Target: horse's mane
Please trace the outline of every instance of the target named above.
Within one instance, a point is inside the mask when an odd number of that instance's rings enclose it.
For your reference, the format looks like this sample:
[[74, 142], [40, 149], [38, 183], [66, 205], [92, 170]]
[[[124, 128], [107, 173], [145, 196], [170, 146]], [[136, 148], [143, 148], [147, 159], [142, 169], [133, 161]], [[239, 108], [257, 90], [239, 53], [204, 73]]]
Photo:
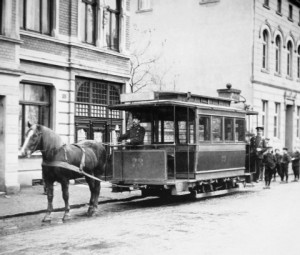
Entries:
[[42, 136], [43, 150], [48, 151], [60, 148], [64, 143], [63, 142], [60, 136], [57, 134], [52, 130], [44, 126], [40, 125]]

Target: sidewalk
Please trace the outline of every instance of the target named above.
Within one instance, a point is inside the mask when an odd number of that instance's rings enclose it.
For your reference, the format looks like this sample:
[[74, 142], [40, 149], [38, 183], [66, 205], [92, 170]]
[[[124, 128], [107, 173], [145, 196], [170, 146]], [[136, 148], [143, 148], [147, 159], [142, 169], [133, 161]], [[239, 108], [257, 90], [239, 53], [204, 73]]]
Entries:
[[[35, 186], [21, 188], [21, 191], [17, 194], [8, 196], [4, 195], [0, 195], [0, 219], [10, 218], [16, 216], [29, 215], [38, 213], [45, 212], [47, 208], [47, 196], [43, 194], [43, 185], [37, 185]], [[71, 208], [77, 208], [88, 204], [90, 197], [90, 193], [89, 188], [87, 184], [70, 184], [69, 189], [69, 201]], [[111, 185], [108, 183], [101, 183], [101, 189], [99, 199], [99, 203], [103, 203], [116, 201], [133, 197], [140, 196], [142, 192], [136, 191], [117, 193], [111, 193]], [[53, 205], [54, 211], [64, 211], [64, 202], [62, 197], [61, 186], [58, 182], [54, 187], [54, 194]]]

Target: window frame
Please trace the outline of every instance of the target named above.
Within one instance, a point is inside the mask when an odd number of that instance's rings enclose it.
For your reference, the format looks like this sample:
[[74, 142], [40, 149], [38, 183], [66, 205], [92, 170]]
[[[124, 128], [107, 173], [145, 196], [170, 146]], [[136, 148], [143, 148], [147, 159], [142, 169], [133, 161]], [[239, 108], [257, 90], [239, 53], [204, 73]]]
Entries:
[[287, 61], [286, 59], [287, 63], [287, 76], [288, 78], [292, 78], [293, 76], [293, 44], [290, 39], [287, 43]]
[[[76, 77], [75, 82], [75, 118], [81, 117], [86, 118], [101, 118], [106, 119], [110, 118], [115, 119], [121, 119], [121, 112], [118, 110], [109, 110], [108, 106], [112, 104], [119, 103], [122, 85], [117, 83], [110, 82], [105, 80], [98, 80], [79, 77]], [[92, 93], [99, 88], [95, 88], [94, 84], [101, 84], [105, 86], [106, 90], [105, 97], [101, 98], [102, 94]], [[88, 101], [84, 101], [84, 97], [82, 95], [81, 100], [79, 93], [83, 94], [85, 92], [80, 90], [84, 83], [88, 83], [88, 90], [86, 93]], [[112, 94], [115, 89], [119, 92], [118, 97], [115, 101], [113, 98], [114, 95]], [[105, 98], [104, 102], [95, 102], [95, 100], [101, 100]], [[101, 116], [104, 112], [106, 113]]]
[[262, 126], [263, 126], [265, 130], [267, 130], [268, 118], [268, 101], [266, 100], [262, 100]]
[[[138, 0], [137, 7], [137, 12], [145, 12], [154, 10], [152, 8], [152, 0]], [[143, 2], [147, 1], [147, 4], [146, 4]], [[145, 5], [145, 7], [142, 6]]]
[[288, 10], [288, 20], [292, 22], [293, 22], [293, 6], [290, 4], [289, 3]]
[[49, 8], [47, 10], [48, 15], [47, 24], [48, 31], [44, 32], [43, 29], [44, 20], [43, 17], [43, 5], [44, 1], [43, 0], [39, 0], [40, 7], [39, 14], [39, 30], [31, 29], [33, 28], [28, 28], [27, 9], [28, 9], [27, 0], [19, 0], [19, 4], [18, 8], [21, 8], [21, 3], [23, 6], [23, 10], [22, 15], [20, 9], [19, 13], [20, 17], [20, 29], [44, 35], [52, 35], [54, 27], [54, 21], [53, 19], [55, 15], [54, 14], [55, 9], [54, 8], [55, 4], [54, 0], [47, 0], [49, 4]]
[[[79, 3], [80, 9], [82, 13], [80, 14], [82, 14], [80, 19], [79, 22], [82, 22], [80, 32], [79, 30], [81, 41], [81, 42], [93, 45], [97, 44], [96, 43], [96, 35], [97, 25], [96, 27], [97, 21], [97, 1], [95, 0], [81, 0], [77, 3]], [[88, 39], [89, 37], [89, 32], [88, 30], [89, 22], [88, 10], [90, 5], [93, 11], [93, 17], [92, 36], [92, 40], [90, 43]], [[82, 7], [84, 4], [84, 8]], [[84, 16], [84, 21], [83, 19]]]
[[277, 8], [276, 13], [280, 15], [282, 14], [282, 0], [277, 0]]
[[297, 52], [297, 78], [300, 79], [300, 45], [298, 45]]
[[282, 59], [281, 61], [282, 49], [282, 41], [280, 36], [278, 34], [275, 39], [275, 70], [276, 74], [280, 75], [281, 73], [281, 65]]
[[267, 71], [269, 70], [269, 51], [270, 35], [267, 29], [265, 29], [262, 34], [262, 44], [263, 42], [262, 49], [262, 68]]
[[[19, 130], [19, 131], [21, 135], [21, 138], [19, 137], [21, 144], [17, 145], [21, 147], [24, 142], [26, 126], [27, 125], [25, 122], [26, 117], [25, 112], [25, 107], [27, 106], [31, 106], [38, 107], [39, 111], [38, 122], [36, 123], [44, 125], [50, 128], [52, 127], [52, 121], [51, 117], [52, 113], [52, 106], [53, 108], [51, 97], [52, 99], [52, 93], [53, 87], [51, 86], [34, 82], [26, 81], [21, 81], [19, 86], [19, 91], [20, 95], [25, 93], [25, 85], [26, 86], [32, 86], [41, 87], [45, 88], [46, 92], [48, 92], [48, 101], [28, 100], [24, 99], [23, 97], [19, 98], [19, 114], [22, 118], [21, 123], [21, 130]], [[48, 107], [48, 114], [47, 118], [49, 122], [47, 126], [44, 121], [43, 114], [40, 110], [44, 107]], [[23, 92], [20, 89], [24, 88]], [[21, 109], [22, 112], [20, 112]], [[19, 125], [20, 127], [20, 122]]]
[[[120, 22], [122, 4], [121, 0], [115, 0], [116, 2], [116, 9], [113, 9], [108, 6], [107, 5], [106, 12], [108, 13], [107, 16], [108, 16], [107, 21], [105, 25], [106, 27], [105, 31], [106, 31], [104, 40], [106, 41], [106, 48], [110, 50], [117, 51], [121, 50], [120, 49], [120, 30], [121, 20]], [[114, 15], [116, 18], [116, 25], [117, 37], [118, 45], [115, 46], [113, 43], [114, 39], [112, 31], [113, 29], [113, 19]], [[108, 45], [107, 39], [108, 31], [109, 33], [109, 43]]]
[[280, 114], [281, 104], [277, 102], [275, 102], [274, 121], [274, 125], [273, 136], [279, 138], [280, 138]]

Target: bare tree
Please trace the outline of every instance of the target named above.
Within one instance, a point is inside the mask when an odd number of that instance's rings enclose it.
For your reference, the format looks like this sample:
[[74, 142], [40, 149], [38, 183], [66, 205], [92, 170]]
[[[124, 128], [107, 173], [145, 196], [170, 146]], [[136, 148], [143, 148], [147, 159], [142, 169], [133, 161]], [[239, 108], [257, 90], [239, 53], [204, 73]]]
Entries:
[[140, 38], [144, 38], [144, 42], [139, 41], [139, 44], [135, 43], [132, 43], [132, 51], [130, 63], [130, 76], [131, 76], [129, 84], [131, 93], [134, 93], [151, 84], [155, 83], [159, 78], [159, 74], [154, 72], [155, 68], [155, 65], [159, 60], [161, 58], [165, 41], [161, 43], [161, 53], [156, 53], [152, 51], [155, 47], [152, 47], [152, 30], [146, 30], [141, 32], [140, 33]]

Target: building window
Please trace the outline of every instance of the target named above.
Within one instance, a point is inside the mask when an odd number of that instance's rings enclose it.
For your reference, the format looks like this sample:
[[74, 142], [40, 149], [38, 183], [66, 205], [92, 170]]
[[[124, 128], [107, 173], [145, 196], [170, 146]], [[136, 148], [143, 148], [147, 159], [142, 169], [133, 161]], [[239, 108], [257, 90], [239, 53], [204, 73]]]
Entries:
[[293, 52], [293, 48], [292, 43], [290, 40], [287, 45], [287, 75], [288, 77], [292, 77], [292, 64]]
[[291, 21], [293, 21], [293, 6], [291, 5], [289, 5], [288, 19]]
[[19, 0], [19, 4], [20, 26], [22, 29], [27, 30], [38, 32], [42, 34], [51, 34], [52, 25], [53, 5], [53, 0]]
[[107, 6], [106, 11], [106, 15], [105, 19], [106, 19], [105, 25], [106, 43], [106, 47], [112, 50], [119, 50], [119, 35], [120, 15], [120, 4], [121, 6], [120, 0], [107, 0], [106, 2]]
[[298, 46], [297, 55], [297, 78], [300, 79], [300, 46]]
[[297, 110], [297, 133], [296, 131], [297, 135], [297, 138], [300, 138], [300, 108], [298, 105]]
[[120, 111], [116, 110], [109, 110], [108, 105], [114, 104], [118, 104], [120, 101], [120, 95], [121, 85], [105, 81], [85, 79], [81, 78], [76, 78], [76, 103], [75, 116], [84, 117], [107, 118], [120, 118]]
[[97, 5], [95, 0], [81, 0], [80, 4], [81, 22], [81, 27], [80, 32], [82, 41], [91, 44], [95, 44], [95, 34], [96, 28], [95, 30], [96, 22], [96, 9]]
[[263, 126], [265, 130], [267, 130], [267, 126], [268, 110], [268, 101], [263, 100], [262, 103], [262, 126]]
[[277, 0], [277, 13], [280, 14], [281, 14], [282, 10], [282, 0]]
[[269, 9], [269, 0], [264, 0], [264, 5], [263, 3], [264, 7], [268, 7]]
[[2, 11], [3, 13], [3, 2], [4, 1], [0, 0], [0, 34], [3, 34], [3, 25], [2, 27], [3, 23], [2, 20], [3, 16]]
[[269, 47], [269, 35], [267, 30], [264, 30], [263, 33], [263, 44], [262, 61], [262, 68], [268, 70], [268, 63]]
[[150, 10], [152, 9], [152, 5], [151, 1], [153, 0], [138, 0], [138, 11], [145, 11]]
[[281, 72], [281, 47], [282, 49], [281, 44], [281, 40], [280, 36], [277, 36], [275, 40], [275, 70], [277, 74], [280, 74]]
[[21, 147], [24, 141], [24, 137], [27, 130], [27, 125], [28, 121], [34, 124], [38, 123], [45, 126], [50, 127], [50, 117], [51, 103], [50, 99], [51, 87], [47, 86], [31, 84], [27, 83], [20, 83], [19, 88], [19, 96], [20, 94], [19, 103], [19, 147]]
[[275, 107], [274, 120], [274, 137], [280, 138], [279, 137], [279, 128], [280, 124], [279, 126], [280, 114], [280, 103], [275, 103]]

